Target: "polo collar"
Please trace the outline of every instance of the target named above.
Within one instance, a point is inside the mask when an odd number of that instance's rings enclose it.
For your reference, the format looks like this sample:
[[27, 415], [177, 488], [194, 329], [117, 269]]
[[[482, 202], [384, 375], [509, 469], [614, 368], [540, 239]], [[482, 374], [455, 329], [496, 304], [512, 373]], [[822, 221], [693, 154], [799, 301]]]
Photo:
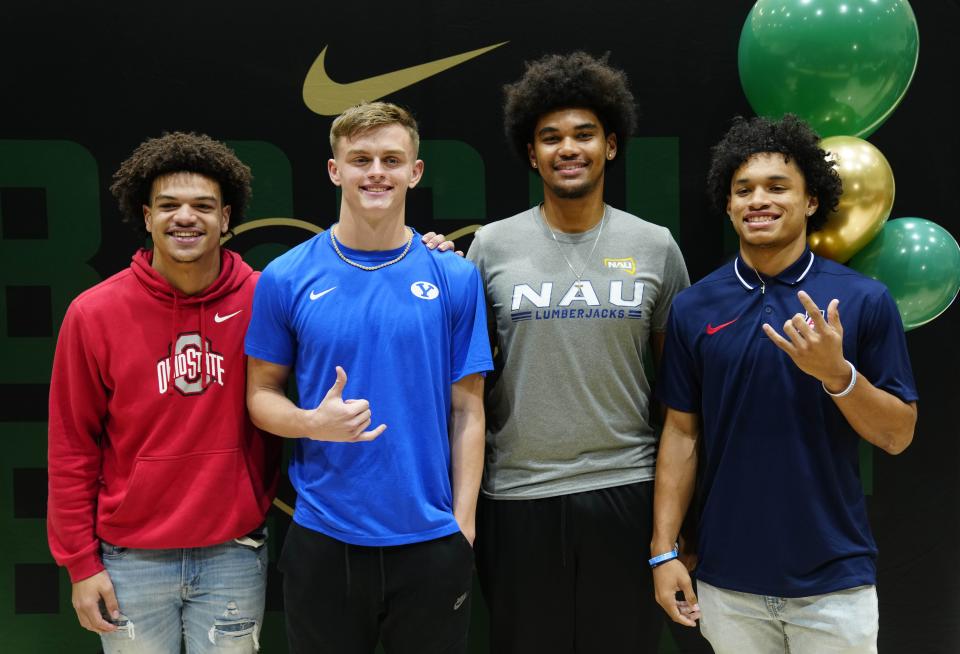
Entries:
[[812, 268], [816, 256], [807, 246], [798, 259], [778, 274], [771, 277], [765, 277], [750, 267], [737, 254], [733, 264], [735, 274], [740, 283], [748, 291], [752, 291], [772, 278], [788, 285], [795, 286], [804, 279]]

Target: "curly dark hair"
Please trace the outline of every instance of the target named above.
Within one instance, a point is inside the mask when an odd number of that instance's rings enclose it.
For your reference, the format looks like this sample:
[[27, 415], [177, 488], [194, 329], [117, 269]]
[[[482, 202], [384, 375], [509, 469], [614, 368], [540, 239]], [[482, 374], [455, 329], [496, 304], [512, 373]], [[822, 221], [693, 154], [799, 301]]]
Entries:
[[546, 113], [564, 107], [588, 108], [596, 113], [606, 134], [616, 134], [618, 138], [618, 150], [624, 150], [636, 127], [637, 115], [634, 98], [629, 88], [626, 74], [608, 64], [609, 52], [598, 59], [582, 51], [567, 54], [552, 54], [525, 63], [525, 72], [518, 81], [504, 86], [505, 132], [508, 140], [524, 162], [528, 160], [527, 144], [532, 142], [537, 120]]
[[150, 193], [152, 184], [157, 177], [167, 174], [181, 172], [197, 173], [214, 180], [219, 184], [224, 206], [231, 206], [231, 224], [235, 224], [241, 220], [252, 193], [251, 188], [252, 175], [249, 167], [242, 162], [228, 146], [204, 134], [173, 132], [144, 141], [136, 148], [130, 157], [123, 162], [114, 174], [110, 190], [118, 201], [123, 221], [134, 227], [144, 228], [142, 206], [151, 204]]
[[807, 233], [823, 228], [829, 213], [837, 208], [842, 191], [842, 181], [833, 163], [827, 159], [828, 153], [819, 147], [820, 137], [809, 125], [793, 114], [787, 114], [777, 122], [760, 116], [749, 119], [736, 116], [730, 129], [712, 150], [712, 158], [707, 180], [707, 191], [714, 208], [725, 214], [731, 188], [731, 182], [735, 171], [752, 156], [761, 153], [782, 153], [787, 163], [793, 159], [803, 176], [808, 194], [817, 198], [819, 207], [807, 220]]

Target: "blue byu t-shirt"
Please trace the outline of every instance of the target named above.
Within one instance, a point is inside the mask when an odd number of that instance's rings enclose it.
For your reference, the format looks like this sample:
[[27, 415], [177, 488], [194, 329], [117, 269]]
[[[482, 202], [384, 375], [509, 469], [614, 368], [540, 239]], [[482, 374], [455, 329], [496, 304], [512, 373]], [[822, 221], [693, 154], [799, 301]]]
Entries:
[[822, 311], [836, 297], [843, 330], [843, 354], [871, 383], [907, 402], [917, 400], [902, 324], [893, 300], [882, 284], [808, 251], [775, 278], [762, 277], [738, 258], [679, 294], [672, 307], [657, 396], [672, 409], [702, 415], [702, 464], [698, 578], [719, 588], [780, 597], [804, 597], [875, 583], [876, 546], [870, 530], [860, 478], [858, 450], [861, 441], [816, 378], [806, 374], [761, 331], [764, 321], [781, 333], [783, 323], [796, 313], [806, 313], [796, 294], [804, 289]]
[[[473, 264], [451, 253], [430, 252], [415, 232], [409, 253], [397, 263], [375, 271], [364, 271], [341, 260], [333, 249], [328, 231], [290, 250], [267, 266], [259, 280], [246, 342], [246, 354], [277, 364], [294, 366], [301, 408], [316, 408], [336, 379], [335, 365], [343, 366], [348, 378], [342, 397], [368, 399], [372, 414], [371, 428], [386, 422], [387, 430], [373, 442], [337, 443], [298, 439], [288, 473], [298, 495], [294, 517], [296, 523], [347, 543], [368, 546], [390, 546], [424, 541], [455, 533], [459, 528], [453, 516], [448, 425], [452, 384], [467, 375], [492, 370], [482, 282]], [[346, 258], [371, 267], [397, 257], [403, 249], [372, 252], [358, 251], [339, 245]]]

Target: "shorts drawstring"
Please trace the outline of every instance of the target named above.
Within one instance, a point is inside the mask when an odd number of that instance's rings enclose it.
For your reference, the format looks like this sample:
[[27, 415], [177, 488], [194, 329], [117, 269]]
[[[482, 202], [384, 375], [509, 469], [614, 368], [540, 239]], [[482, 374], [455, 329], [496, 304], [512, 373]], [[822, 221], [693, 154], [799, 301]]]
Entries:
[[351, 593], [351, 577], [350, 554], [350, 546], [348, 543], [344, 543], [345, 570], [346, 580], [346, 597], [349, 597]]
[[385, 569], [384, 564], [383, 547], [378, 548], [380, 569], [381, 593], [381, 602], [385, 602], [385, 587], [386, 583], [385, 578]]
[[566, 520], [567, 496], [563, 494], [560, 498], [560, 546], [562, 567], [566, 568], [566, 555], [567, 545]]

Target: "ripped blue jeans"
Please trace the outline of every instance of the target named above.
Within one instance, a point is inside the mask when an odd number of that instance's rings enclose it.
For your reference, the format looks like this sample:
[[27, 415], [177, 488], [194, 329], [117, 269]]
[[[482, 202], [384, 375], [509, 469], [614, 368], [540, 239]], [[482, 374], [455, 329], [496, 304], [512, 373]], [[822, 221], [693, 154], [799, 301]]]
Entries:
[[119, 630], [101, 636], [104, 654], [179, 654], [182, 640], [188, 654], [202, 654], [225, 651], [251, 654], [259, 649], [258, 637], [264, 613], [268, 555], [264, 540], [242, 539], [244, 544], [237, 541], [202, 548], [149, 550], [118, 547], [105, 542], [101, 544], [102, 559], [114, 586], [121, 615], [115, 622]]

